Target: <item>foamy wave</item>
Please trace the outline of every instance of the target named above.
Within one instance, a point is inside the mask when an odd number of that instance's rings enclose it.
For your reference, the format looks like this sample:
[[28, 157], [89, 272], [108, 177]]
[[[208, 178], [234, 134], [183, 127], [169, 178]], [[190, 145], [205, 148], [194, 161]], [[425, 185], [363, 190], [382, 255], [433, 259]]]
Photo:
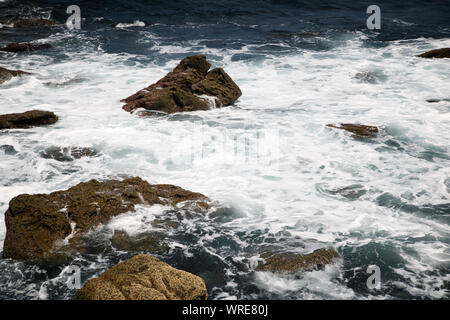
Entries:
[[120, 23], [116, 25], [116, 28], [120, 28], [135, 27], [144, 27], [145, 25], [145, 23], [141, 21], [137, 20], [136, 20], [132, 23]]

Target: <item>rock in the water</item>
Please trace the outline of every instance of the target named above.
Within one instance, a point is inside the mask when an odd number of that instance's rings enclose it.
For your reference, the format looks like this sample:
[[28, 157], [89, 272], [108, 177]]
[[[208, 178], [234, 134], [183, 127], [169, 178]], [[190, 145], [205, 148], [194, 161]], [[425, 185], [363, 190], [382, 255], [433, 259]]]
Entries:
[[168, 246], [164, 244], [163, 240], [165, 236], [164, 233], [158, 232], [146, 232], [133, 236], [124, 231], [114, 231], [111, 241], [112, 246], [118, 249], [126, 251], [147, 252], [156, 254], [160, 254], [167, 250]]
[[437, 49], [426, 52], [422, 54], [418, 55], [418, 57], [427, 58], [450, 58], [450, 48], [440, 48], [442, 49]]
[[29, 75], [32, 74], [21, 70], [11, 70], [1, 67], [0, 68], [0, 84], [9, 80], [13, 77], [24, 75]]
[[216, 68], [208, 72], [211, 65], [206, 59], [206, 55], [197, 55], [184, 58], [171, 72], [157, 82], [127, 98], [122, 100], [125, 104], [122, 108], [129, 112], [139, 108], [167, 113], [181, 112], [201, 110], [208, 110], [212, 107], [219, 107], [229, 105], [235, 102], [242, 94], [240, 89], [222, 68]]
[[101, 182], [96, 180], [80, 183], [67, 190], [54, 192], [49, 194], [40, 194], [32, 195], [24, 194], [16, 196], [10, 201], [8, 209], [5, 214], [6, 229], [6, 235], [3, 254], [4, 258], [11, 258], [19, 260], [52, 259], [52, 253], [58, 251], [58, 246], [62, 240], [71, 235], [70, 241], [91, 228], [106, 222], [112, 217], [125, 212], [134, 211], [136, 204], [152, 205], [156, 204], [172, 206], [185, 201], [205, 201], [209, 199], [202, 194], [192, 192], [173, 185], [159, 184], [152, 185], [138, 177], [121, 180], [109, 180]]
[[27, 128], [35, 126], [39, 126], [52, 124], [56, 122], [58, 118], [53, 112], [37, 110], [33, 110], [22, 113], [16, 113], [0, 115], [0, 129]]
[[264, 252], [260, 255], [264, 260], [263, 262], [259, 262], [255, 270], [258, 271], [267, 271], [277, 273], [277, 272], [292, 273], [311, 270], [323, 269], [325, 265], [333, 263], [335, 259], [339, 258], [339, 254], [334, 250], [330, 248], [326, 249], [319, 249], [309, 254], [301, 255], [296, 253], [284, 252], [282, 253]]
[[105, 272], [100, 277], [89, 280], [78, 292], [77, 298], [81, 300], [206, 300], [208, 296], [205, 283], [201, 278], [188, 272], [176, 269], [156, 258], [143, 254], [139, 254], [112, 267]]
[[10, 145], [1, 145], [0, 147], [0, 151], [1, 150], [7, 155], [14, 155], [18, 153], [15, 149], [14, 146]]
[[83, 157], [92, 157], [97, 155], [99, 153], [95, 149], [86, 147], [51, 147], [44, 150], [41, 154], [42, 157], [48, 159], [52, 159], [63, 162], [69, 162], [75, 159], [79, 159]]
[[25, 28], [42, 27], [46, 27], [55, 26], [59, 25], [59, 23], [55, 21], [49, 19], [41, 18], [22, 18], [20, 19], [16, 19], [10, 22], [11, 23], [13, 24], [13, 27], [18, 28]]
[[35, 45], [28, 43], [21, 43], [23, 44], [15, 43], [11, 43], [6, 46], [2, 48], [0, 48], [0, 51], [11, 52], [21, 52], [32, 51], [42, 49], [46, 49], [51, 48], [53, 47], [49, 44], [41, 44]]
[[352, 133], [356, 136], [364, 137], [368, 137], [375, 136], [379, 131], [377, 127], [375, 126], [364, 125], [356, 124], [342, 124], [338, 126], [332, 124], [328, 124], [325, 126], [329, 127], [346, 130]]

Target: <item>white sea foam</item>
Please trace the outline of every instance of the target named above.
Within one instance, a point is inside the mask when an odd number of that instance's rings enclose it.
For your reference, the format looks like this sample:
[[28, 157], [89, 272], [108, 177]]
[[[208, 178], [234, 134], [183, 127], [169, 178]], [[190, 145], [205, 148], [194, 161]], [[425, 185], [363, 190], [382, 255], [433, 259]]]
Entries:
[[120, 28], [137, 27], [144, 27], [145, 25], [145, 23], [141, 21], [137, 20], [136, 20], [132, 23], [120, 23], [116, 25], [116, 28]]

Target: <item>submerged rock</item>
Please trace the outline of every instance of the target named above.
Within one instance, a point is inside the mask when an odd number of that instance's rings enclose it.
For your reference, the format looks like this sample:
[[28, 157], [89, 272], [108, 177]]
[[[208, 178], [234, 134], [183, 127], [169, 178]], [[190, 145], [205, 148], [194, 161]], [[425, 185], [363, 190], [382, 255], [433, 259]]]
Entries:
[[41, 157], [48, 159], [52, 159], [63, 162], [69, 162], [75, 159], [79, 159], [83, 157], [92, 157], [97, 155], [99, 153], [95, 149], [86, 147], [50, 147], [41, 152]]
[[16, 113], [0, 115], [0, 129], [27, 128], [35, 126], [39, 126], [52, 124], [56, 122], [58, 118], [53, 112], [37, 110], [33, 110], [22, 113]]
[[1, 150], [7, 155], [14, 155], [18, 153], [15, 149], [14, 146], [10, 145], [1, 145], [0, 147], [0, 151]]
[[427, 58], [450, 58], [450, 48], [443, 48], [439, 49], [435, 49], [430, 51], [428, 51], [422, 54], [418, 55], [418, 57]]
[[28, 43], [21, 43], [23, 44], [15, 43], [11, 43], [6, 46], [2, 48], [0, 48], [0, 51], [11, 52], [21, 52], [32, 51], [42, 49], [46, 49], [51, 48], [53, 47], [49, 44], [41, 44], [35, 45]]
[[173, 206], [184, 201], [205, 201], [209, 199], [202, 194], [192, 192], [173, 185], [159, 184], [152, 185], [138, 177], [121, 180], [109, 180], [101, 182], [94, 180], [80, 183], [75, 186], [63, 191], [59, 191], [48, 194], [22, 194], [15, 197], [10, 201], [8, 209], [5, 214], [6, 229], [6, 235], [3, 254], [4, 258], [11, 258], [19, 260], [52, 259], [52, 254], [58, 251], [58, 246], [66, 239], [70, 244], [73, 239], [79, 240], [79, 235], [119, 214], [135, 210], [135, 204], [152, 205], [156, 204]]
[[340, 255], [333, 249], [329, 248], [327, 249], [319, 249], [309, 254], [303, 255], [288, 252], [276, 253], [269, 251], [264, 252], [259, 256], [265, 260], [258, 264], [255, 270], [258, 271], [280, 272], [295, 273], [301, 271], [323, 269], [325, 265], [333, 263]]
[[0, 84], [9, 80], [13, 77], [25, 75], [29, 75], [32, 74], [21, 70], [12, 70], [1, 67], [0, 68]]
[[81, 300], [206, 300], [208, 296], [205, 283], [201, 278], [188, 272], [176, 269], [158, 259], [145, 254], [139, 254], [112, 267], [105, 272], [100, 277], [89, 280], [78, 292], [77, 298]]
[[208, 110], [214, 107], [226, 106], [235, 102], [242, 94], [240, 89], [222, 68], [216, 68], [208, 72], [211, 65], [206, 59], [206, 55], [196, 55], [184, 58], [176, 67], [163, 78], [157, 82], [127, 98], [122, 100], [125, 104], [122, 109], [130, 112], [138, 108], [166, 113], [183, 112], [201, 110]]
[[111, 241], [112, 246], [120, 250], [128, 251], [143, 252], [147, 252], [157, 254], [161, 254], [169, 248], [163, 242], [165, 235], [160, 232], [147, 232], [139, 234], [135, 236], [130, 236], [127, 232], [123, 231], [114, 231]]
[[49, 19], [41, 18], [19, 18], [9, 22], [16, 28], [25, 28], [42, 27], [46, 27], [55, 26], [59, 25], [59, 23], [55, 21]]
[[332, 124], [328, 124], [325, 126], [329, 127], [346, 130], [352, 133], [356, 136], [367, 137], [375, 136], [379, 131], [379, 129], [375, 126], [364, 125], [356, 124], [340, 124], [340, 126], [337, 126]]

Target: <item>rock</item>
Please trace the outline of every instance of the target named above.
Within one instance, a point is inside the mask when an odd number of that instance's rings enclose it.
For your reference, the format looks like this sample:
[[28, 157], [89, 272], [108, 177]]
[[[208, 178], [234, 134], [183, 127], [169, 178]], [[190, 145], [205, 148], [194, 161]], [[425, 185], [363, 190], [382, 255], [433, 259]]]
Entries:
[[53, 47], [49, 44], [41, 44], [35, 45], [28, 43], [18, 44], [20, 43], [11, 43], [6, 46], [2, 48], [0, 48], [0, 51], [13, 52], [21, 52], [32, 51], [42, 49], [46, 49], [51, 48]]
[[48, 159], [53, 159], [57, 161], [65, 162], [69, 162], [75, 159], [79, 159], [83, 157], [92, 157], [97, 155], [99, 153], [95, 149], [86, 147], [58, 147], [54, 146], [56, 147], [51, 147], [44, 150], [41, 154], [42, 157]]
[[426, 52], [422, 54], [418, 55], [418, 57], [427, 58], [450, 58], [450, 48], [440, 48], [442, 49], [437, 49]]
[[372, 126], [356, 124], [342, 124], [338, 126], [332, 124], [328, 124], [325, 126], [329, 127], [346, 130], [352, 133], [356, 136], [365, 137], [371, 137], [376, 135], [379, 131], [377, 127], [376, 126]]
[[211, 65], [206, 59], [206, 55], [197, 55], [184, 58], [175, 68], [164, 77], [157, 82], [127, 98], [122, 100], [125, 104], [122, 109], [130, 112], [138, 108], [143, 108], [147, 110], [169, 113], [202, 110], [207, 110], [217, 106], [219, 107], [229, 105], [235, 102], [242, 94], [239, 88], [222, 68], [216, 68], [208, 72]]
[[156, 258], [143, 254], [139, 254], [112, 267], [102, 274], [100, 277], [89, 280], [77, 293], [77, 298], [81, 300], [206, 300], [208, 296], [205, 283], [201, 278], [188, 272], [176, 269]]
[[15, 149], [14, 146], [10, 145], [1, 145], [0, 147], [0, 151], [1, 150], [7, 155], [14, 155], [18, 153]]
[[441, 99], [435, 98], [429, 98], [431, 99], [427, 99], [426, 102], [431, 103], [438, 103], [442, 101], [449, 102], [450, 102], [450, 98], [445, 98]]
[[52, 124], [56, 122], [58, 118], [53, 112], [36, 110], [34, 110], [21, 113], [16, 113], [0, 115], [0, 129], [27, 128], [35, 126], [39, 126]]
[[10, 22], [11, 23], [13, 24], [13, 27], [18, 28], [25, 28], [42, 27], [46, 27], [55, 26], [59, 25], [59, 23], [55, 21], [43, 18], [19, 18], [21, 19], [16, 19]]
[[269, 251], [264, 252], [260, 255], [264, 260], [263, 262], [259, 262], [255, 270], [258, 271], [267, 271], [275, 273], [280, 272], [295, 273], [301, 271], [305, 271], [323, 269], [325, 265], [333, 263], [340, 255], [333, 249], [329, 248], [327, 249], [319, 249], [309, 254], [303, 255], [288, 252], [276, 253]]
[[128, 251], [143, 252], [147, 252], [157, 254], [161, 254], [169, 248], [163, 243], [164, 234], [160, 232], [147, 232], [139, 234], [135, 236], [130, 236], [127, 232], [123, 231], [114, 231], [111, 241], [112, 246], [120, 250]]
[[9, 80], [13, 77], [24, 75], [30, 75], [31, 73], [19, 70], [11, 70], [1, 67], [0, 68], [0, 84]]
[[3, 257], [20, 260], [51, 259], [53, 253], [58, 251], [58, 247], [67, 236], [71, 235], [69, 242], [73, 239], [79, 239], [79, 235], [100, 224], [104, 224], [112, 217], [125, 212], [134, 211], [136, 204], [152, 205], [156, 204], [173, 206], [183, 201], [205, 201], [209, 200], [203, 194], [191, 192], [173, 185], [159, 184], [152, 185], [138, 177], [121, 180], [109, 180], [101, 182], [94, 180], [80, 183], [75, 186], [63, 191], [59, 191], [48, 194], [37, 194], [33, 195], [23, 194], [16, 196], [10, 201], [8, 209], [5, 214], [6, 229], [6, 237], [4, 243]]

